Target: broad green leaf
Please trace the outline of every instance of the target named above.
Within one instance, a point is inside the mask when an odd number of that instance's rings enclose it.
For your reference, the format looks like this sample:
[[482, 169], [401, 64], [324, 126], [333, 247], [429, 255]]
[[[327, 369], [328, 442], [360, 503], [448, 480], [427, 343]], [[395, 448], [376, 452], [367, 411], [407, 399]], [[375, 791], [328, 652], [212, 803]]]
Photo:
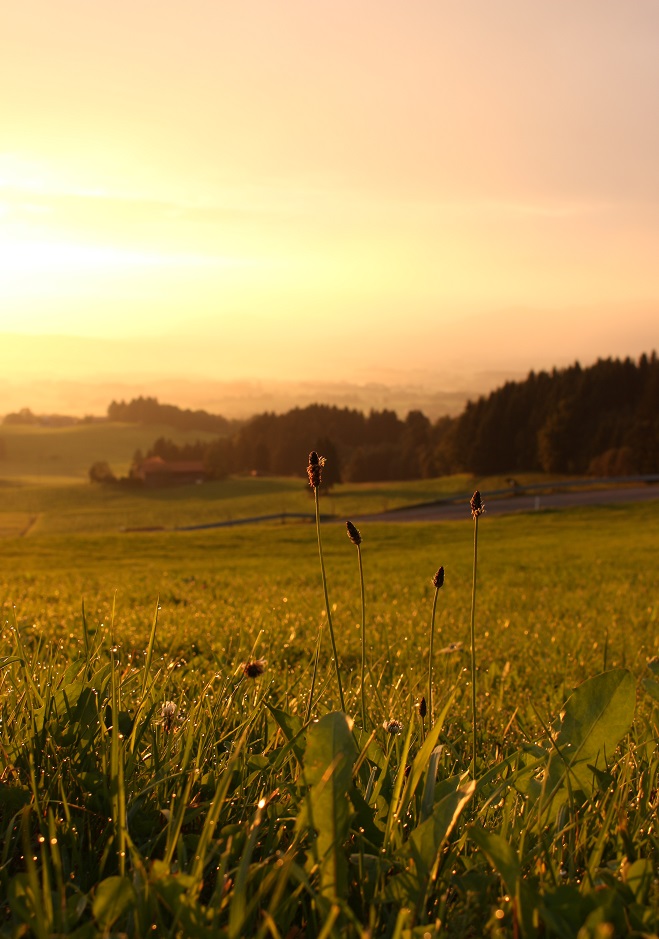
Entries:
[[643, 688], [648, 694], [656, 700], [659, 700], [659, 682], [652, 678], [645, 678], [641, 683]]
[[297, 716], [288, 714], [286, 711], [279, 709], [271, 705], [266, 702], [266, 706], [283, 734], [287, 744], [286, 750], [292, 749], [298, 761], [302, 762], [303, 750], [303, 745], [300, 736], [304, 727], [302, 720]]
[[366, 760], [362, 765], [362, 769], [367, 769], [367, 761], [382, 770], [386, 769], [387, 761], [386, 753], [382, 748], [375, 735], [370, 734], [358, 727], [353, 728], [353, 736], [360, 753], [366, 746]]
[[97, 888], [92, 906], [93, 915], [102, 929], [109, 929], [115, 921], [135, 904], [135, 891], [132, 883], [127, 877], [111, 876], [100, 882]]
[[35, 710], [35, 726], [38, 733], [42, 730], [46, 721], [53, 721], [53, 734], [67, 734], [66, 738], [58, 742], [68, 744], [83, 736], [90, 739], [97, 733], [97, 724], [98, 710], [97, 699], [92, 688], [82, 682], [74, 682], [59, 689], [46, 704]]
[[474, 825], [469, 830], [469, 837], [483, 852], [492, 866], [502, 878], [509, 894], [514, 896], [522, 936], [531, 937], [537, 934], [533, 913], [534, 908], [537, 904], [537, 895], [535, 896], [530, 884], [523, 879], [520, 862], [514, 849], [502, 836], [486, 830], [479, 825]]
[[476, 788], [476, 781], [470, 781], [464, 787], [460, 786], [461, 778], [457, 776], [447, 782], [443, 789], [449, 789], [435, 804], [432, 816], [416, 827], [403, 847], [401, 854], [410, 857], [414, 862], [408, 869], [391, 878], [387, 887], [387, 897], [394, 902], [408, 906], [417, 906], [426, 894], [429, 882], [443, 847], [450, 835], [464, 807], [471, 798]]
[[568, 782], [571, 790], [581, 790], [588, 795], [593, 793], [597, 779], [595, 770], [602, 769], [613, 754], [621, 739], [630, 729], [635, 711], [636, 687], [632, 674], [627, 669], [616, 668], [591, 678], [578, 687], [568, 699], [559, 717], [552, 725], [552, 734], [555, 746], [548, 745], [548, 754], [545, 768], [541, 778], [527, 780], [525, 788], [535, 799], [541, 797], [549, 804], [560, 788]]
[[562, 939], [571, 939], [576, 936], [591, 906], [588, 895], [584, 896], [575, 884], [564, 884], [552, 889], [545, 889], [542, 899], [542, 923]]
[[375, 809], [366, 802], [360, 790], [353, 786], [348, 793], [355, 815], [353, 822], [354, 826], [358, 826], [364, 838], [368, 840], [372, 845], [381, 848], [383, 841], [383, 831], [376, 825], [374, 820], [375, 814]]
[[652, 885], [654, 874], [652, 862], [646, 858], [642, 858], [628, 865], [623, 874], [624, 880], [634, 895], [636, 902], [640, 904], [647, 904], [649, 892]]
[[308, 729], [304, 765], [305, 780], [310, 786], [308, 798], [309, 823], [318, 832], [314, 848], [320, 867], [321, 892], [333, 900], [344, 895], [347, 888], [347, 863], [343, 846], [348, 837], [351, 814], [351, 807], [348, 796], [352, 783], [352, 769], [357, 753], [352, 733], [352, 720], [342, 712], [333, 712], [312, 723]]
[[432, 815], [413, 830], [405, 847], [414, 859], [421, 877], [427, 877], [431, 872], [438, 854], [444, 844], [449, 837], [463, 809], [474, 793], [477, 784], [473, 780], [461, 787], [460, 779], [456, 777], [454, 790], [442, 798], [434, 807]]
[[[401, 804], [398, 810], [399, 817], [403, 818], [425, 770], [428, 768], [446, 717], [455, 695], [455, 688], [450, 695], [439, 717], [428, 734], [422, 746], [414, 759]], [[436, 774], [436, 760], [435, 762], [435, 776]]]
[[486, 830], [477, 824], [469, 828], [469, 837], [483, 852], [502, 879], [509, 893], [514, 894], [516, 884], [521, 875], [521, 867], [516, 853], [513, 848], [502, 836]]

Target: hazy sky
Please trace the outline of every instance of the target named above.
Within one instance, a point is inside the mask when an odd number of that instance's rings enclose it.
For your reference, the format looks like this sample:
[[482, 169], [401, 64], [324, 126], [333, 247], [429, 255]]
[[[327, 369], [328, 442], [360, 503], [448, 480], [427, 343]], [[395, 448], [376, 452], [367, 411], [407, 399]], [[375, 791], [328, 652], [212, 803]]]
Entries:
[[[28, 367], [45, 375], [133, 374], [136, 369], [212, 377], [432, 379], [441, 387], [443, 373], [534, 368], [649, 350], [659, 345], [659, 8], [657, 0], [326, 0], [94, 0], [22, 0], [4, 5], [0, 38], [0, 333], [79, 336], [127, 342], [132, 355], [106, 354], [103, 342], [92, 343], [83, 361], [59, 363], [57, 341], [37, 345]], [[0, 352], [5, 380], [29, 364]]]

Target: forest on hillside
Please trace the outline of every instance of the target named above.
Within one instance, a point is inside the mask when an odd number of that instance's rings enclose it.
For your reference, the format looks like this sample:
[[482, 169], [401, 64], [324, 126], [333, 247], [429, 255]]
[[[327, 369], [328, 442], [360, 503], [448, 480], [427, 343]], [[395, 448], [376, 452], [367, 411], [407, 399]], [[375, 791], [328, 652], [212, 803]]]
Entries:
[[236, 423], [220, 415], [212, 414], [204, 410], [182, 409], [174, 405], [159, 403], [156, 397], [140, 397], [127, 401], [112, 401], [107, 410], [107, 419], [115, 422], [166, 425], [185, 431], [206, 431], [220, 433], [227, 433]]
[[[462, 472], [493, 474], [537, 471], [611, 476], [659, 472], [659, 363], [655, 352], [635, 360], [602, 359], [584, 369], [577, 363], [567, 368], [529, 374], [524, 381], [511, 382], [467, 405], [459, 417], [443, 417], [433, 423], [419, 410], [410, 411], [404, 419], [391, 410], [362, 411], [318, 404], [278, 414], [266, 412], [233, 427], [221, 417], [216, 428], [224, 435], [215, 440], [181, 447], [160, 437], [145, 456], [159, 455], [168, 461], [202, 459], [210, 476], [217, 478], [240, 472], [304, 476], [308, 451], [313, 448], [328, 458], [325, 482], [402, 480]], [[112, 403], [107, 416], [126, 421], [145, 410], [144, 405]], [[150, 406], [161, 425], [171, 405]]]

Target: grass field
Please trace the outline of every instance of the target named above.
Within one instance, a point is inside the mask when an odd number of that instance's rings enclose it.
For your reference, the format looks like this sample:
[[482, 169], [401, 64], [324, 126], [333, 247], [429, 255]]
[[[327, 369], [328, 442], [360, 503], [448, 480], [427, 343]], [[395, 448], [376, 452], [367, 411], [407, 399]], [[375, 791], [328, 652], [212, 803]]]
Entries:
[[[0, 531], [10, 535], [109, 533], [122, 529], [156, 527], [172, 528], [286, 513], [313, 515], [313, 501], [304, 479], [269, 477], [238, 477], [196, 485], [134, 490], [119, 486], [101, 486], [70, 478], [60, 481], [40, 482], [31, 477], [19, 477], [14, 479], [0, 478]], [[439, 479], [377, 484], [345, 484], [335, 487], [324, 500], [323, 512], [341, 518], [379, 512], [466, 493], [478, 485], [485, 491], [505, 487], [505, 480], [497, 477], [476, 480], [464, 474]], [[533, 483], [542, 477], [529, 475], [519, 478], [523, 482]]]
[[[270, 525], [202, 532], [165, 532], [78, 536], [38, 536], [0, 541], [5, 608], [16, 605], [20, 621], [31, 627], [34, 621], [50, 635], [63, 627], [80, 639], [80, 601], [85, 598], [89, 620], [107, 622], [116, 596], [116, 634], [138, 647], [143, 642], [158, 596], [161, 604], [160, 641], [178, 643], [175, 654], [183, 654], [187, 643], [219, 650], [243, 637], [236, 654], [245, 657], [260, 628], [271, 658], [282, 643], [277, 624], [289, 622], [306, 654], [312, 649], [322, 608], [313, 525]], [[605, 632], [609, 631], [608, 662], [634, 662], [639, 656], [657, 654], [652, 631], [656, 625], [657, 580], [655, 568], [647, 562], [657, 547], [657, 534], [647, 520], [650, 509], [645, 504], [622, 507], [483, 519], [479, 613], [489, 635], [481, 638], [500, 666], [519, 651], [521, 668], [530, 674], [537, 665], [528, 658], [536, 655], [569, 686], [592, 672], [590, 654], [603, 666]], [[365, 532], [364, 558], [369, 608], [382, 655], [387, 632], [394, 658], [412, 659], [403, 652], [410, 642], [423, 660], [431, 592], [430, 578], [440, 563], [448, 570], [437, 627], [448, 642], [464, 640], [469, 611], [472, 543], [468, 517], [464, 524], [418, 525], [372, 525]], [[342, 525], [324, 525], [324, 538], [332, 598], [345, 625], [346, 654], [353, 656], [358, 646], [359, 600], [354, 559]]]
[[[27, 536], [0, 539], [0, 601], [4, 613], [0, 744], [0, 893], [6, 896], [0, 935], [268, 937], [362, 936], [520, 936], [595, 937], [655, 934], [659, 928], [657, 805], [657, 691], [652, 659], [659, 654], [656, 503], [480, 519], [476, 610], [478, 749], [473, 787], [469, 633], [474, 529], [466, 503], [464, 523], [363, 525], [367, 720], [360, 716], [361, 605], [356, 550], [338, 523], [321, 527], [329, 598], [349, 721], [340, 712], [313, 524], [274, 524], [198, 532], [118, 533], [123, 518], [166, 516], [167, 521], [219, 511], [223, 499], [204, 492], [160, 492], [133, 508], [88, 486], [88, 506], [71, 498], [72, 488], [9, 486], [15, 515], [42, 512]], [[310, 512], [309, 498], [295, 481], [249, 479], [225, 483], [226, 512], [252, 514], [259, 499], [299, 498]], [[336, 492], [337, 512], [381, 499], [423, 501], [442, 483]], [[441, 564], [447, 576], [438, 597], [433, 678], [435, 723], [420, 717], [417, 703], [428, 694], [428, 644], [434, 573]], [[320, 626], [322, 641], [310, 726], [306, 721]], [[246, 678], [242, 663], [267, 659], [263, 675]], [[561, 723], [557, 716], [575, 687], [580, 686]], [[470, 480], [443, 482], [459, 492]], [[400, 720], [399, 736], [382, 726]]]
[[161, 435], [180, 444], [198, 440], [214, 439], [217, 435], [198, 431], [182, 432], [168, 426], [149, 426], [108, 422], [92, 422], [63, 427], [47, 427], [39, 425], [14, 425], [0, 424], [0, 479], [5, 480], [57, 485], [88, 480], [88, 470], [94, 461], [106, 461], [117, 476], [126, 476], [136, 449], [141, 449], [144, 453]]

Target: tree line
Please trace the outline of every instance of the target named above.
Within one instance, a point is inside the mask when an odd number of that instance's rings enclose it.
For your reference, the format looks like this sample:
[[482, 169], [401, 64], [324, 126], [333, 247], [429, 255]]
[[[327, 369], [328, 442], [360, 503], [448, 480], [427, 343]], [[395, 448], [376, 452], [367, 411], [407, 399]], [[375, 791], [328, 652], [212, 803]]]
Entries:
[[184, 431], [206, 431], [220, 433], [227, 433], [235, 423], [220, 415], [212, 414], [204, 410], [183, 409], [171, 404], [162, 404], [154, 397], [144, 397], [140, 396], [129, 401], [112, 401], [107, 410], [108, 420], [115, 422], [134, 423], [169, 426]]
[[606, 475], [623, 475], [659, 472], [659, 363], [654, 351], [650, 356], [642, 355], [636, 363], [631, 358], [598, 360], [593, 366], [583, 368], [577, 363], [565, 369], [530, 374], [524, 382], [509, 382], [489, 395], [467, 405], [463, 413], [445, 429], [439, 448], [452, 468], [459, 467], [478, 474], [539, 470], [551, 473]]
[[[343, 481], [362, 482], [423, 478], [459, 472], [487, 475], [538, 471], [605, 476], [659, 472], [659, 363], [655, 352], [635, 360], [603, 359], [584, 369], [577, 363], [567, 368], [530, 373], [524, 381], [508, 382], [490, 394], [469, 402], [459, 416], [430, 421], [421, 411], [412, 410], [402, 419], [392, 410], [372, 410], [367, 414], [357, 410], [317, 404], [279, 414], [265, 412], [232, 427], [222, 418], [224, 435], [213, 441], [181, 446], [161, 437], [145, 456], [158, 455], [168, 460], [200, 459], [214, 479], [242, 472], [304, 476], [308, 452], [313, 448], [329, 459], [323, 476], [326, 484]], [[131, 410], [132, 402], [120, 408], [113, 402], [107, 416], [140, 412], [144, 403]], [[148, 405], [164, 424], [164, 409], [178, 410], [171, 405]], [[139, 402], [158, 402], [153, 399], [135, 399]]]

